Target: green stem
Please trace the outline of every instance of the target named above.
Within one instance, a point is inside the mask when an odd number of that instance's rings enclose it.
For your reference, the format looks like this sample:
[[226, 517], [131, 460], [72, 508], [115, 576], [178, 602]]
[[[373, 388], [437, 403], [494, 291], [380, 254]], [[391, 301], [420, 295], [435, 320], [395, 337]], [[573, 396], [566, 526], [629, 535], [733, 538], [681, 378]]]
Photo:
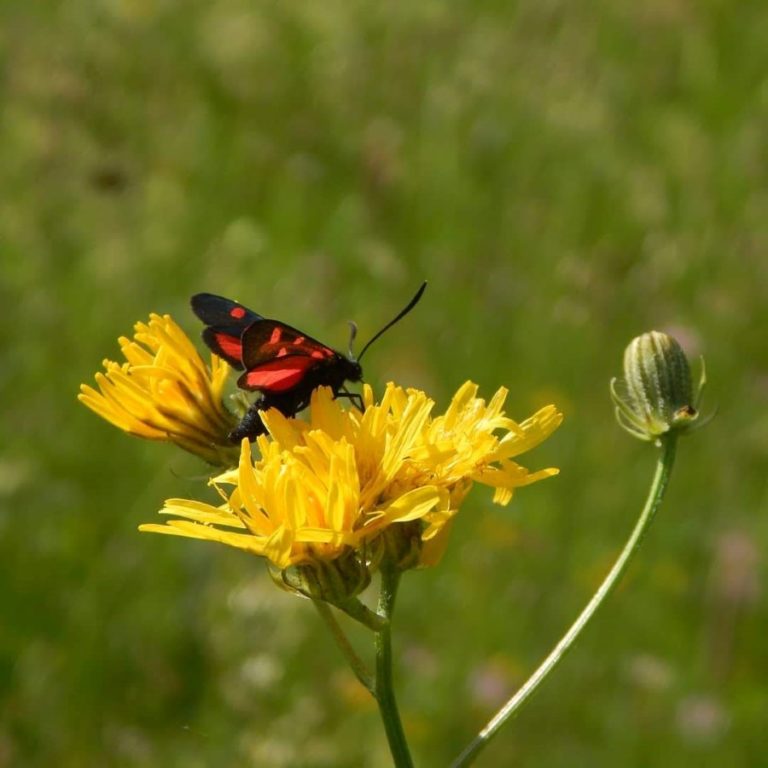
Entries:
[[349, 663], [358, 680], [371, 694], [375, 695], [374, 681], [364, 663], [357, 654], [338, 623], [329, 605], [321, 600], [313, 600], [314, 605], [329, 628], [338, 646]]
[[637, 550], [660, 505], [669, 480], [675, 456], [676, 436], [672, 435], [662, 439], [662, 450], [657, 462], [655, 474], [645, 505], [633, 530], [619, 557], [597, 591], [577, 619], [548, 656], [511, 699], [506, 703], [453, 763], [451, 768], [459, 768], [470, 765], [506, 721], [521, 708], [559, 663], [621, 578], [630, 560]]
[[380, 615], [372, 611], [355, 598], [346, 601], [333, 603], [334, 605], [352, 618], [368, 628], [376, 632], [380, 631], [387, 622]]
[[400, 575], [395, 569], [384, 564], [381, 570], [381, 588], [378, 606], [378, 614], [385, 620], [381, 629], [377, 631], [375, 644], [376, 650], [376, 681], [375, 694], [389, 744], [395, 768], [414, 768], [401, 722], [394, 693], [392, 673], [391, 622]]

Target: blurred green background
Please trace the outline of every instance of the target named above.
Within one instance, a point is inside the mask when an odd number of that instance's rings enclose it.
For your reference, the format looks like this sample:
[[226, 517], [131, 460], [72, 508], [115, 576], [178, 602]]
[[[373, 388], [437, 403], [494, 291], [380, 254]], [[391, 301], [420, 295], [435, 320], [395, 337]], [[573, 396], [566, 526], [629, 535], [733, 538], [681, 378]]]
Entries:
[[75, 393], [107, 357], [118, 358], [117, 338], [151, 311], [170, 312], [193, 335], [200, 329], [186, 302], [198, 290], [228, 294], [344, 349], [350, 317], [368, 337], [428, 278], [430, 286], [419, 308], [367, 356], [366, 377], [377, 387], [390, 378], [429, 389], [443, 406], [458, 384], [471, 377], [489, 394], [500, 384], [510, 387], [509, 414], [520, 418], [553, 401], [567, 414], [560, 432], [524, 462], [531, 467], [560, 466], [561, 476], [522, 491], [507, 510], [492, 506], [487, 488], [472, 491], [441, 567], [407, 575], [397, 618], [397, 690], [418, 766], [445, 766], [546, 653], [592, 592], [631, 528], [652, 472], [655, 451], [619, 432], [606, 391], [630, 337], [651, 327], [674, 332], [692, 356], [706, 354], [717, 420], [681, 445], [669, 498], [630, 574], [553, 679], [479, 759], [478, 766], [766, 766], [768, 671], [766, 576], [768, 421], [768, 7], [762, 2], [483, 0], [210, 1], [118, 0], [58, 2], [7, 0], [0, 5], [0, 220], [3, 448], [0, 464], [0, 766], [231, 766], [384, 767], [390, 762], [375, 708], [355, 682], [310, 605], [274, 589], [259, 561], [217, 545], [138, 534], [166, 497], [199, 495], [203, 465], [167, 446], [127, 438], [76, 403]]

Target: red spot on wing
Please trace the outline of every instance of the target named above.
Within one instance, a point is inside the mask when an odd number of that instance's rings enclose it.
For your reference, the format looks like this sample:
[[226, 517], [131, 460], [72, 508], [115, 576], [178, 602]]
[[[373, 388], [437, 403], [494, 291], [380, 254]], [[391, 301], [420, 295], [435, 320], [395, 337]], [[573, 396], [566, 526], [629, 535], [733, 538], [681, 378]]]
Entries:
[[275, 327], [272, 332], [270, 339], [267, 343], [270, 344], [276, 344], [280, 341], [282, 334], [282, 329], [278, 327]]
[[236, 319], [242, 319], [246, 314], [246, 310], [242, 307], [236, 306], [231, 309], [229, 314]]
[[325, 350], [315, 349], [311, 352], [310, 357], [316, 359], [325, 359], [329, 356]]
[[298, 336], [292, 343], [295, 345], [299, 345], [303, 344], [305, 340], [305, 336]]
[[230, 335], [222, 333], [216, 333], [215, 338], [217, 343], [224, 354], [239, 360], [242, 354], [242, 346], [239, 339]]
[[246, 372], [240, 379], [239, 383], [241, 387], [269, 392], [279, 392], [289, 390], [301, 382], [307, 371], [316, 364], [311, 357], [301, 356], [290, 356], [286, 359], [276, 360], [266, 363]]

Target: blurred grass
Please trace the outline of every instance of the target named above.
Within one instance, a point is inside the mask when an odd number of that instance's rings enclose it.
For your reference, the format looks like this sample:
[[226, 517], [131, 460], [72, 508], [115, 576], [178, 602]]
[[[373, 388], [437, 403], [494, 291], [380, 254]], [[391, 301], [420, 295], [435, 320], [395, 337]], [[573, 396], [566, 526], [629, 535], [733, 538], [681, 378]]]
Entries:
[[763, 2], [604, 1], [581, 6], [560, 2], [295, 2], [122, 0], [60, 3], [8, 0], [0, 6], [0, 175], [3, 443], [0, 465], [0, 682], [0, 766], [386, 766], [388, 757], [375, 711], [361, 694], [309, 605], [275, 591], [258, 562], [221, 547], [136, 534], [167, 496], [198, 494], [200, 466], [165, 447], [127, 439], [75, 404], [76, 387], [117, 351], [116, 338], [151, 311], [169, 312], [196, 333], [186, 300], [200, 289], [227, 294], [344, 348], [347, 318], [358, 319], [363, 339], [387, 319], [425, 277], [431, 285], [418, 311], [369, 355], [366, 375], [377, 386], [389, 378], [429, 388], [442, 401], [468, 376], [490, 391], [506, 383], [514, 417], [552, 400], [566, 411], [566, 424], [528, 464], [561, 466], [562, 476], [521, 493], [509, 509], [497, 509], [478, 488], [460, 518], [441, 568], [408, 576], [397, 619], [401, 705], [419, 766], [444, 766], [545, 653], [594, 588], [629, 530], [652, 470], [651, 450], [625, 437], [614, 425], [606, 388], [630, 336], [653, 327], [673, 331], [693, 355], [705, 353], [719, 416], [708, 429], [683, 444], [667, 504], [623, 587], [555, 677], [477, 763], [486, 766], [751, 766], [764, 764], [768, 660], [766, 603], [768, 324], [768, 10]]

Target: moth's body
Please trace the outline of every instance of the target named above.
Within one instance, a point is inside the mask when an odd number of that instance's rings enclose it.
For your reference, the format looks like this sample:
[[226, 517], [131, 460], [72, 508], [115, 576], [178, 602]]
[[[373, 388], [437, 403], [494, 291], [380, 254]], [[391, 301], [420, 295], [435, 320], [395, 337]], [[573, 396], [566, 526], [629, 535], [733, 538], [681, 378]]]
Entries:
[[342, 392], [347, 381], [352, 382], [362, 381], [362, 367], [356, 362], [340, 355], [335, 365], [332, 357], [323, 361], [313, 370], [313, 377], [311, 381], [304, 379], [301, 384], [287, 391], [262, 393], [251, 405], [238, 426], [228, 434], [228, 438], [235, 443], [239, 443], [245, 437], [252, 439], [266, 431], [259, 415], [259, 411], [275, 408], [288, 418], [294, 416], [309, 405], [312, 392], [316, 387], [329, 386], [337, 397]]

